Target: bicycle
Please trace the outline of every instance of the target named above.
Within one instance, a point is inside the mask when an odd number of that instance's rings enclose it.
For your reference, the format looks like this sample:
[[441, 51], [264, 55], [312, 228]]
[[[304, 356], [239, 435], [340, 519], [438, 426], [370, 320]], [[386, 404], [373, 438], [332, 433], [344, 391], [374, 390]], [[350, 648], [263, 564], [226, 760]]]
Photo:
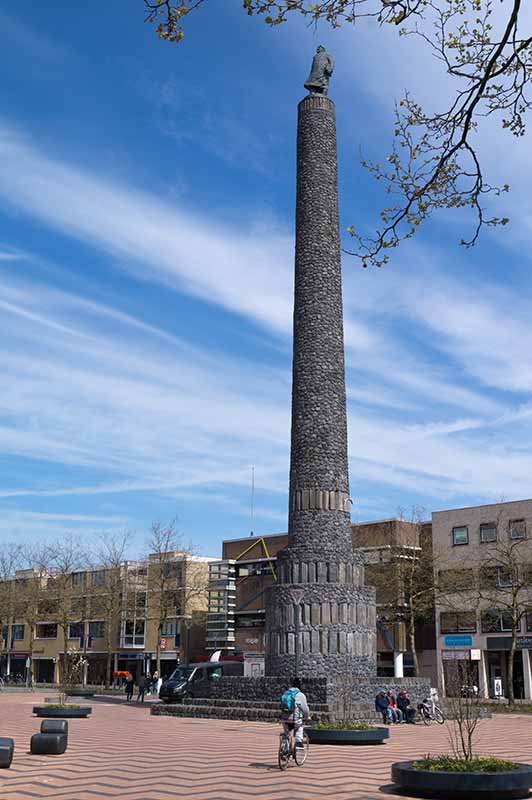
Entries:
[[295, 727], [294, 723], [287, 723], [289, 729], [288, 732], [282, 731], [280, 737], [278, 756], [278, 763], [280, 770], [285, 770], [288, 766], [291, 757], [297, 766], [302, 766], [305, 762], [309, 753], [309, 739], [306, 733], [303, 734], [303, 748], [296, 747], [295, 732]]
[[441, 725], [446, 721], [442, 711], [436, 704], [434, 698], [425, 698], [418, 706], [418, 711], [422, 720], [425, 725], [430, 725], [432, 721], [434, 721]]

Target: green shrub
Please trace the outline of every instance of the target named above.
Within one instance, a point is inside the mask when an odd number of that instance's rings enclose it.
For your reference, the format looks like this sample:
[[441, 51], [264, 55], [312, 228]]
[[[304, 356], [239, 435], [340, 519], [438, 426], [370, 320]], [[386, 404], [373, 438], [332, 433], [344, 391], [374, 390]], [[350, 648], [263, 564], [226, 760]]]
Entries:
[[54, 704], [46, 704], [46, 709], [80, 709], [84, 706], [74, 704], [62, 703], [58, 703]]
[[413, 763], [413, 768], [421, 770], [428, 770], [434, 772], [446, 771], [451, 772], [475, 772], [492, 773], [508, 771], [518, 768], [518, 765], [513, 762], [493, 757], [476, 757], [469, 760], [448, 755], [433, 757], [429, 756]]

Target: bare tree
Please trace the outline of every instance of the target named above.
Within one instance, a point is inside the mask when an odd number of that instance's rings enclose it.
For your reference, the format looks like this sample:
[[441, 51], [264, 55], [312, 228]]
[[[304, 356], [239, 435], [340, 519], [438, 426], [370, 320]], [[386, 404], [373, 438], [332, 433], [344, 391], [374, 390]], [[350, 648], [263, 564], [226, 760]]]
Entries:
[[521, 538], [522, 532], [512, 521], [506, 526], [500, 519], [494, 524], [497, 537], [493, 542], [486, 543], [478, 564], [478, 576], [477, 593], [480, 612], [482, 629], [487, 632], [499, 632], [504, 628], [510, 632], [510, 646], [508, 656], [508, 700], [510, 705], [515, 702], [514, 683], [514, 661], [523, 620], [532, 609], [532, 543], [527, 538]]
[[12, 625], [16, 620], [16, 613], [17, 605], [16, 600], [15, 573], [22, 563], [22, 545], [15, 542], [6, 542], [2, 547], [0, 551], [0, 633], [6, 649], [10, 647]]
[[106, 687], [110, 687], [112, 680], [112, 654], [119, 640], [124, 608], [124, 585], [128, 577], [125, 565], [128, 550], [131, 540], [131, 534], [127, 530], [113, 534], [105, 534], [101, 536], [97, 559], [98, 583], [92, 587], [91, 602], [91, 615], [101, 617], [104, 622], [104, 629], [106, 652]]
[[[471, 234], [460, 242], [467, 247], [474, 245], [483, 226], [507, 225], [508, 217], [487, 214], [484, 204], [487, 195], [497, 196], [509, 190], [508, 185], [493, 186], [485, 180], [474, 134], [492, 117], [514, 136], [521, 137], [526, 133], [525, 115], [531, 107], [527, 92], [532, 70], [532, 31], [520, 31], [526, 25], [524, 0], [509, 0], [496, 4], [491, 0], [243, 0], [239, 0], [246, 14], [260, 16], [266, 24], [275, 27], [285, 22], [290, 15], [301, 15], [311, 26], [323, 21], [335, 29], [343, 24], [355, 24], [364, 17], [378, 26], [395, 25], [400, 36], [417, 36], [426, 46], [428, 55], [439, 60], [442, 71], [452, 79], [454, 89], [446, 106], [432, 111], [424, 110], [408, 90], [397, 106], [392, 152], [375, 164], [362, 158], [362, 163], [384, 187], [392, 202], [381, 213], [381, 224], [371, 236], [364, 236], [351, 225], [348, 230], [358, 243], [352, 254], [360, 258], [363, 266], [387, 264], [389, 250], [415, 234], [421, 225], [439, 209], [469, 208], [473, 211], [475, 221]], [[200, 8], [211, 5], [210, 0], [144, 0], [147, 21], [155, 25], [157, 36], [166, 41], [179, 42], [184, 36], [183, 25], [187, 16]]]
[[28, 627], [28, 646], [30, 662], [29, 675], [34, 680], [34, 661], [33, 656], [37, 622], [43, 620], [42, 613], [47, 594], [47, 583], [50, 565], [50, 554], [48, 545], [44, 543], [35, 544], [26, 542], [22, 547], [22, 556], [24, 568], [15, 579], [14, 584], [16, 595], [16, 608], [15, 615], [17, 620], [21, 620]]
[[[69, 649], [70, 624], [77, 623], [83, 628], [87, 613], [87, 571], [90, 561], [80, 542], [73, 534], [49, 544], [49, 576], [47, 581], [46, 594], [41, 603], [46, 618], [55, 622], [62, 633], [63, 649], [61, 660], [61, 682], [64, 687], [68, 683], [71, 673], [69, 658], [73, 657]], [[84, 630], [78, 638], [84, 638]]]
[[161, 641], [165, 624], [182, 616], [188, 616], [193, 609], [195, 602], [206, 598], [208, 581], [205, 565], [195, 560], [197, 556], [195, 549], [177, 530], [175, 520], [166, 525], [156, 521], [152, 525], [148, 541], [148, 618], [154, 622], [157, 634], [156, 649], [156, 670], [161, 673]]
[[450, 692], [447, 700], [447, 704], [450, 723], [448, 730], [452, 753], [455, 758], [470, 761], [474, 758], [474, 736], [484, 709], [483, 703], [479, 693], [463, 691], [463, 686], [472, 686], [475, 679], [472, 663], [467, 661], [452, 661], [449, 669], [448, 678]]
[[[431, 536], [423, 521], [423, 509], [414, 508], [411, 515], [409, 530], [413, 533], [410, 544], [398, 544], [382, 550], [380, 561], [366, 565], [367, 583], [375, 585], [377, 594], [378, 613], [382, 625], [401, 631], [405, 630], [414, 664], [414, 674], [419, 677], [420, 671], [416, 634], [421, 626], [434, 621], [435, 582], [435, 563], [438, 559], [433, 552]], [[399, 519], [405, 521], [405, 513], [399, 512]]]

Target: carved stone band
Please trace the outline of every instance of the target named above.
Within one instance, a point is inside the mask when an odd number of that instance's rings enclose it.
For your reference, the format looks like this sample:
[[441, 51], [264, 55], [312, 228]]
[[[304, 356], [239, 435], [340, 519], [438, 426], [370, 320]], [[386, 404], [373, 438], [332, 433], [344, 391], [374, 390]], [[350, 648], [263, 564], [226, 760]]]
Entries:
[[324, 510], [349, 512], [349, 505], [353, 502], [347, 493], [336, 490], [306, 489], [296, 489], [292, 494], [290, 506], [291, 510]]

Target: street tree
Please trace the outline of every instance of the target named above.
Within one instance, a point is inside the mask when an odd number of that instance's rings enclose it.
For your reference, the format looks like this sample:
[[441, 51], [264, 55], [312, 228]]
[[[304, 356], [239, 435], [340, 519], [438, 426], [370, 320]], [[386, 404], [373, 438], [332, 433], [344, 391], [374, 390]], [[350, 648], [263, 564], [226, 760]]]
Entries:
[[[380, 624], [385, 630], [394, 629], [399, 640], [406, 638], [408, 642], [408, 648], [412, 654], [415, 675], [420, 676], [418, 649], [416, 635], [423, 626], [432, 622], [434, 618], [435, 580], [436, 569], [430, 530], [423, 522], [423, 509], [414, 508], [409, 523], [409, 543], [398, 544], [379, 550], [378, 562], [373, 555], [372, 562], [366, 564], [366, 582], [376, 587], [378, 613]], [[400, 511], [399, 519], [404, 521], [406, 516]]]
[[106, 654], [106, 668], [105, 677], [106, 687], [110, 687], [112, 680], [112, 657], [116, 644], [119, 640], [124, 608], [124, 597], [128, 596], [124, 590], [128, 575], [126, 564], [127, 553], [131, 540], [131, 535], [129, 530], [112, 534], [106, 533], [101, 536], [92, 580], [91, 595], [91, 618], [99, 617], [104, 623], [104, 630]]
[[15, 542], [6, 542], [2, 547], [0, 553], [0, 630], [3, 645], [6, 650], [10, 647], [10, 637], [12, 626], [17, 617], [15, 615], [17, 606], [16, 601], [17, 593], [14, 579], [16, 570], [22, 565], [22, 544]]
[[[526, 116], [531, 104], [528, 93], [532, 67], [532, 24], [523, 0], [393, 0], [239, 0], [245, 15], [261, 17], [268, 26], [277, 27], [291, 17], [299, 16], [313, 26], [323, 22], [336, 29], [342, 25], [355, 25], [363, 19], [381, 28], [386, 25], [396, 29], [399, 36], [417, 36], [426, 46], [427, 60], [435, 57], [440, 63], [442, 72], [448, 76], [452, 87], [447, 100], [429, 110], [417, 102], [410, 88], [396, 104], [393, 143], [390, 151], [376, 163], [362, 158], [362, 163], [383, 187], [389, 200], [373, 233], [368, 236], [352, 226], [347, 229], [356, 243], [352, 252], [364, 265], [382, 266], [389, 261], [389, 251], [414, 235], [426, 220], [441, 209], [469, 209], [473, 214], [473, 228], [460, 241], [464, 247], [475, 245], [483, 226], [507, 225], [508, 216], [494, 214], [486, 208], [487, 196], [497, 197], [509, 190], [509, 185], [492, 185], [484, 174], [476, 134], [493, 120], [516, 138], [526, 134]], [[214, 5], [214, 0], [143, 0], [147, 21], [154, 25], [158, 36], [165, 41], [177, 43], [183, 38], [186, 21], [191, 14]]]
[[515, 702], [514, 681], [514, 662], [523, 619], [532, 614], [532, 542], [526, 538], [522, 521], [512, 521], [506, 523], [498, 519], [494, 526], [497, 536], [495, 540], [484, 545], [478, 565], [478, 574], [477, 595], [482, 631], [495, 633], [505, 629], [510, 635], [507, 669], [508, 697], [509, 705]]
[[69, 646], [71, 624], [79, 626], [78, 644], [84, 638], [84, 623], [87, 617], [87, 570], [90, 565], [90, 560], [79, 539], [71, 533], [48, 545], [49, 568], [45, 594], [40, 604], [46, 619], [55, 622], [62, 634], [63, 650], [61, 657], [61, 681], [63, 686], [67, 685], [71, 672], [69, 659], [74, 657]]
[[157, 633], [156, 650], [156, 669], [161, 675], [161, 644], [164, 629], [166, 624], [174, 621], [178, 627], [180, 618], [190, 618], [194, 609], [207, 597], [207, 574], [206, 565], [198, 560], [196, 548], [179, 533], [174, 520], [167, 525], [157, 521], [152, 524], [147, 544], [148, 554], [148, 586], [147, 618], [153, 622]]

